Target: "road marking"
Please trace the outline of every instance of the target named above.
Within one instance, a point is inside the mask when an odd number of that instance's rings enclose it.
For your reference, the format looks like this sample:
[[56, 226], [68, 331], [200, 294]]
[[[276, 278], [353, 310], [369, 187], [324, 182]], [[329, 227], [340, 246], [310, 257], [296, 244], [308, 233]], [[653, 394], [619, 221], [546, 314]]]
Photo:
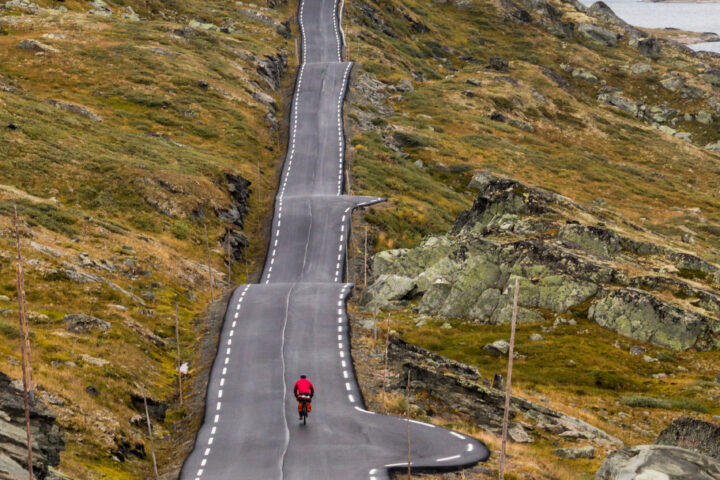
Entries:
[[462, 456], [458, 454], [453, 456], [442, 458], [435, 460], [438, 462], [443, 462], [453, 460], [461, 457]]
[[427, 427], [432, 428], [436, 428], [436, 426], [434, 425], [423, 422], [422, 422], [415, 420], [408, 420], [412, 423]]
[[467, 451], [469, 452], [473, 451], [473, 445], [469, 443], [467, 446]]
[[386, 467], [391, 467], [406, 466], [408, 465], [407, 462], [402, 463], [389, 464], [383, 465]]
[[214, 437], [210, 437], [208, 440], [208, 445], [212, 445], [213, 441], [214, 441]]
[[354, 397], [352, 397], [354, 396], [350, 394], [349, 393], [348, 398], [350, 402], [350, 403], [354, 403], [355, 401]]
[[346, 382], [345, 385], [347, 391], [351, 391], [351, 386], [349, 382]]
[[[363, 413], [372, 414], [370, 415], [375, 415], [375, 412], [373, 412], [360, 408], [362, 407], [355, 406], [354, 409]], [[373, 471], [370, 472], [373, 473]]]
[[464, 440], [466, 439], [466, 437], [458, 433], [454, 432], [450, 432], [451, 435], [456, 436], [456, 437], [461, 439]]
[[343, 375], [346, 380], [347, 378], [348, 380], [349, 376], [347, 371], [343, 371]]

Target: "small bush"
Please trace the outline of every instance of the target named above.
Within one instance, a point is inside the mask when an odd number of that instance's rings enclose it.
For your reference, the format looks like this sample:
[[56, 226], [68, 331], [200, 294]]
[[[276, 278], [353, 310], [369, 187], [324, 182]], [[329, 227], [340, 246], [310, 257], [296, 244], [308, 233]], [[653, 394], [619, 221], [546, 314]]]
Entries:
[[11, 324], [0, 321], [0, 334], [4, 335], [7, 339], [16, 339], [20, 337], [20, 333], [18, 328]]
[[640, 396], [628, 396], [620, 398], [620, 403], [631, 407], [648, 408], [655, 408], [673, 410], [688, 410], [703, 413], [707, 413], [707, 407], [700, 403], [692, 399], [682, 397], [676, 398], [663, 398]]

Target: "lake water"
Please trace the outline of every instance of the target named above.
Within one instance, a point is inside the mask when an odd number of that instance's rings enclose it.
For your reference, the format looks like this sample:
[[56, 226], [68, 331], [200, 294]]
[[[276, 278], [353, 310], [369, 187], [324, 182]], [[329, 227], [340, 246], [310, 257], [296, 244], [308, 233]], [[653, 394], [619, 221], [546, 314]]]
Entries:
[[[604, 0], [607, 5], [621, 18], [631, 25], [648, 28], [665, 28], [670, 27], [699, 32], [714, 32], [720, 34], [720, 3], [655, 3], [636, 0]], [[720, 52], [720, 42], [713, 42], [690, 46], [696, 50], [705, 50]], [[593, 4], [594, 0], [580, 0], [584, 5], [589, 6]]]

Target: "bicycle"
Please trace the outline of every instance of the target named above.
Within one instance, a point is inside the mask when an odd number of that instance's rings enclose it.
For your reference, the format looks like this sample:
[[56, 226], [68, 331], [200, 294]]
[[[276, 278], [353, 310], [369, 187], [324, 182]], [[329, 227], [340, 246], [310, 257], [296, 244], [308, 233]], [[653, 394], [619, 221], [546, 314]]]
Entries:
[[298, 408], [298, 412], [304, 425], [306, 424], [308, 415], [311, 410], [311, 399], [310, 395], [301, 394], [297, 396], [297, 400], [300, 402]]

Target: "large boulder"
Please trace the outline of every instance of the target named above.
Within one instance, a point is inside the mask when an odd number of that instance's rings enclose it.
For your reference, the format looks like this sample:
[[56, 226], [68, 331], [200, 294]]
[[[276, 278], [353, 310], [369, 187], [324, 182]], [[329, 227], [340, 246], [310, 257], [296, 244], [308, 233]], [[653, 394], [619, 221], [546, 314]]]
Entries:
[[639, 289], [624, 288], [609, 292], [590, 306], [588, 317], [599, 325], [631, 338], [676, 350], [686, 350], [693, 347], [703, 350], [717, 348], [720, 343], [717, 321], [666, 303], [650, 293]]
[[655, 443], [657, 445], [675, 446], [687, 449], [720, 460], [720, 425], [714, 424], [697, 419], [686, 417], [680, 417], [673, 422], [661, 432]]
[[578, 27], [578, 32], [586, 39], [598, 44], [612, 47], [617, 46], [618, 43], [617, 34], [605, 28], [592, 24], [580, 24]]
[[374, 283], [364, 290], [360, 299], [360, 303], [368, 308], [386, 308], [393, 305], [393, 303], [406, 297], [414, 288], [414, 283], [412, 278], [396, 275], [389, 275], [385, 274], [376, 279]]
[[[0, 373], [0, 480], [24, 480], [28, 478], [27, 465], [27, 440], [26, 436], [23, 394], [5, 374]], [[37, 400], [30, 406], [30, 416], [33, 445], [33, 464], [34, 478], [41, 480], [47, 479], [49, 467], [58, 465], [60, 461], [60, 452], [66, 448], [61, 432], [55, 423], [55, 416], [41, 401]]]
[[66, 325], [66, 328], [69, 332], [87, 334], [94, 330], [103, 331], [108, 331], [112, 326], [107, 322], [87, 314], [67, 314], [63, 320]]
[[712, 458], [687, 450], [675, 447], [651, 445], [653, 446], [642, 446], [630, 447], [614, 451], [606, 459], [596, 474], [596, 480], [716, 480], [720, 479], [720, 462]]

